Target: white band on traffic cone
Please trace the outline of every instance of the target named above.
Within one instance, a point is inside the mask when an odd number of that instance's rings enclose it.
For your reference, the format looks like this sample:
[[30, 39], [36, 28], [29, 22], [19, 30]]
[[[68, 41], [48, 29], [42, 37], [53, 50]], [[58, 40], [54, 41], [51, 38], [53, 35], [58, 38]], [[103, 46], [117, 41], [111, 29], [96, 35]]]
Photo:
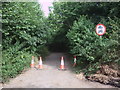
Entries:
[[33, 61], [32, 59], [31, 64], [34, 64], [34, 60]]
[[39, 64], [38, 68], [41, 69], [43, 69], [42, 62], [42, 57], [40, 57]]
[[40, 58], [39, 65], [42, 65], [42, 60]]
[[74, 57], [74, 63], [76, 63], [77, 59], [76, 61], [76, 57]]
[[32, 69], [34, 66], [34, 56], [32, 56], [31, 64], [30, 65]]
[[77, 66], [76, 65], [76, 61], [77, 62], [76, 56], [74, 56], [74, 62], [73, 67]]
[[61, 65], [64, 65], [64, 60], [61, 60]]

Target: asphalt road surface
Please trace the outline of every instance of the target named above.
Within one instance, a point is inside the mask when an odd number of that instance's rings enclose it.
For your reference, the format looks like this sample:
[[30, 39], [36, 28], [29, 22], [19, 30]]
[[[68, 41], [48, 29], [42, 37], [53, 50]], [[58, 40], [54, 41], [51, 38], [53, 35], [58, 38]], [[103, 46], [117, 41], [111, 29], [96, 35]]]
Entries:
[[[83, 78], [82, 80], [82, 78], [78, 78], [76, 74], [72, 72], [71, 67], [70, 60], [69, 62], [70, 58], [69, 56], [68, 56], [64, 53], [52, 53], [48, 56], [47, 56], [45, 60], [43, 60], [43, 70], [38, 70], [35, 68], [31, 68], [25, 72], [19, 75], [15, 78], [10, 80], [10, 82], [3, 85], [3, 88], [112, 88], [112, 86], [106, 85], [101, 84], [96, 82], [91, 82]], [[60, 57], [63, 56], [64, 56], [64, 60], [66, 71], [63, 71], [57, 69], [60, 67]]]

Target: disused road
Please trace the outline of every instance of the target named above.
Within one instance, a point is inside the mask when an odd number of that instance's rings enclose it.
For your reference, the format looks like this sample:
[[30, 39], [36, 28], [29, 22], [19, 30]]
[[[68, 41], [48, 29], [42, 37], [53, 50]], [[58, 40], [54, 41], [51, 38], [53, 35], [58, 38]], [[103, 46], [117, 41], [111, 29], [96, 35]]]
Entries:
[[[76, 77], [76, 74], [75, 74], [71, 71], [70, 66], [71, 65], [69, 60], [70, 60], [68, 56], [66, 54], [62, 53], [52, 53], [44, 60], [43, 61], [43, 65], [44, 69], [42, 70], [38, 70], [34, 68], [32, 68], [16, 77], [17, 78], [11, 79], [9, 83], [3, 85], [4, 88], [112, 88], [112, 86], [106, 85], [101, 84], [96, 82], [91, 82], [87, 80], [83, 79], [80, 79]], [[60, 57], [63, 56], [64, 56], [65, 63], [65, 67], [68, 69], [65, 71], [61, 71], [57, 69], [60, 67]]]

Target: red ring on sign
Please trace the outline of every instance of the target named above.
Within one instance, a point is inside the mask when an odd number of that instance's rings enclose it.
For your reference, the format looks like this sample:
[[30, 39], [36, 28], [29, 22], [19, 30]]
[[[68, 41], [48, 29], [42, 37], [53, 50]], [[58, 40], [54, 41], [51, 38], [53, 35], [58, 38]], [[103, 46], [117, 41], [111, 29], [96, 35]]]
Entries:
[[[102, 24], [97, 24], [96, 27], [96, 34], [100, 36], [104, 35], [106, 32], [106, 27]], [[101, 34], [97, 33], [97, 26], [98, 26], [101, 25], [105, 28], [104, 33]]]

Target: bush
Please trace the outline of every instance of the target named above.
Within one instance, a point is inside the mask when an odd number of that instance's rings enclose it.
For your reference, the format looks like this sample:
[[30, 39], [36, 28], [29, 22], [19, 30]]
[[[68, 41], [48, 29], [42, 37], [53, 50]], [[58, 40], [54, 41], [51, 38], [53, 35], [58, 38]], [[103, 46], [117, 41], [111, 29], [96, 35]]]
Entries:
[[38, 45], [44, 46], [51, 38], [50, 39], [51, 32], [46, 24], [47, 22], [46, 18], [43, 17], [43, 12], [41, 10], [40, 5], [36, 2], [4, 2], [2, 5], [2, 22], [3, 44], [3, 49], [6, 49], [12, 46], [17, 42], [21, 43], [25, 46], [22, 48], [26, 48], [27, 51], [31, 51], [32, 53], [36, 52]]
[[2, 70], [2, 82], [4, 82], [8, 80], [10, 78], [14, 77], [27, 67], [30, 65], [31, 58], [31, 54], [33, 53], [38, 55], [45, 56], [48, 51], [45, 45], [49, 42], [52, 37], [52, 28], [51, 31], [47, 25], [46, 26], [47, 20], [43, 15], [43, 13], [38, 2], [3, 2], [2, 5], [2, 31], [0, 28], [0, 30], [2, 33], [2, 47], [3, 51]]
[[33, 56], [29, 53], [24, 51], [18, 51], [13, 48], [9, 48], [9, 49], [3, 51], [3, 55], [2, 58], [3, 56], [2, 60], [3, 58], [2, 63], [2, 69], [1, 67], [2, 71], [2, 81], [3, 83], [9, 80], [9, 78], [12, 78], [21, 73], [24, 69], [29, 67], [31, 60], [31, 56]]
[[49, 53], [48, 47], [46, 46], [38, 46], [37, 52], [36, 50], [38, 56], [42, 56], [43, 57], [47, 56]]
[[[97, 67], [101, 64], [110, 63], [114, 60], [119, 58], [118, 53], [119, 50], [115, 49], [119, 47], [118, 39], [112, 38], [111, 37], [115, 34], [111, 34], [110, 35], [108, 39], [107, 35], [103, 35], [101, 39], [95, 32], [95, 26], [97, 26], [93, 24], [87, 16], [80, 16], [79, 20], [74, 22], [74, 23], [71, 30], [70, 29], [67, 35], [68, 38], [70, 42], [71, 52], [73, 54], [78, 56], [79, 57], [77, 62], [78, 64], [79, 65], [83, 65], [84, 63], [84, 69], [86, 66], [86, 70], [85, 70], [88, 74], [88, 72], [92, 72], [97, 69], [100, 67]], [[115, 27], [118, 27], [118, 24], [113, 24], [113, 22], [111, 26], [113, 31], [113, 32], [115, 31], [113, 27], [112, 26], [115, 25]], [[103, 24], [108, 25], [110, 24], [108, 22], [105, 23], [108, 23], [108, 24], [103, 23]], [[107, 29], [107, 32], [110, 32], [109, 31], [109, 29]], [[108, 34], [108, 33], [105, 33], [107, 34]], [[118, 35], [117, 33], [116, 35]], [[80, 67], [82, 66], [80, 66], [78, 66]]]

